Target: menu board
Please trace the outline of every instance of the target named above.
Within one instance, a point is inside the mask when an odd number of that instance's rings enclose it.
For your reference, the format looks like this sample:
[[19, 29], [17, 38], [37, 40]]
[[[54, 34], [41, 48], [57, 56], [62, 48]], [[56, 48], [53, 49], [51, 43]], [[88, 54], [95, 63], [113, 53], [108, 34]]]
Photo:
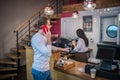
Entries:
[[91, 15], [89, 16], [83, 16], [83, 30], [87, 32], [91, 32], [92, 30], [92, 16]]

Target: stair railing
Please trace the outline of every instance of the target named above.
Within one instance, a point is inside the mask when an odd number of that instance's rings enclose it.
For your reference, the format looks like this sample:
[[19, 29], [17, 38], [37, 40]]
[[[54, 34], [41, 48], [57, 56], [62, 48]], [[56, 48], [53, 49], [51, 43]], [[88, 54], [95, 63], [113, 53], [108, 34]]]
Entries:
[[[16, 42], [17, 54], [18, 58], [20, 54], [19, 49], [19, 43], [22, 41], [20, 40], [26, 37], [26, 35], [28, 35], [28, 39], [30, 42], [31, 36], [30, 38], [31, 33], [31, 29], [32, 31], [34, 29], [34, 25], [37, 24], [38, 24], [39, 21], [43, 19], [41, 18], [44, 17], [44, 9], [49, 3], [51, 7], [52, 6], [55, 12], [54, 14], [57, 14], [62, 12], [62, 7], [64, 3], [64, 0], [49, 0], [48, 4], [40, 8], [40, 10], [38, 11], [29, 18], [14, 30], [14, 32], [16, 35]], [[20, 60], [19, 58], [17, 62], [19, 68], [20, 65]]]

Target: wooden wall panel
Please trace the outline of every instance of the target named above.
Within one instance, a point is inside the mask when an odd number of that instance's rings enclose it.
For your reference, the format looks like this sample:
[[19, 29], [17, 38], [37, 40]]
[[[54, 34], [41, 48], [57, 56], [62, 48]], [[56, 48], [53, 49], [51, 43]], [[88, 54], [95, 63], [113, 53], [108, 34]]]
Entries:
[[[105, 8], [113, 7], [120, 6], [120, 0], [96, 0], [96, 9]], [[84, 10], [82, 5], [84, 4], [79, 3], [81, 4], [76, 4], [63, 6], [63, 12], [73, 11], [78, 10], [79, 11], [83, 11]]]
[[120, 0], [97, 0], [96, 3], [97, 4], [96, 9], [105, 8], [113, 7], [120, 6]]
[[63, 13], [65, 10], [66, 12], [69, 11], [82, 10], [83, 10], [82, 4], [72, 4], [74, 5], [69, 5], [63, 6], [63, 11], [62, 9]]

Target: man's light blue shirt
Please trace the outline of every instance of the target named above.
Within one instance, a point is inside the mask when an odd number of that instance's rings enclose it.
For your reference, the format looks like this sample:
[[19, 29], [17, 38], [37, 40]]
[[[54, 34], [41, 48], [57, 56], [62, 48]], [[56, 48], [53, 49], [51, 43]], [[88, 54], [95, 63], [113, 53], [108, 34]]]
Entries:
[[32, 66], [32, 68], [37, 70], [40, 71], [48, 71], [49, 69], [49, 65], [51, 53], [51, 46], [52, 45], [48, 44], [47, 43], [46, 37], [41, 34], [39, 32], [37, 33], [32, 37], [31, 42], [32, 47], [34, 51], [34, 60]]

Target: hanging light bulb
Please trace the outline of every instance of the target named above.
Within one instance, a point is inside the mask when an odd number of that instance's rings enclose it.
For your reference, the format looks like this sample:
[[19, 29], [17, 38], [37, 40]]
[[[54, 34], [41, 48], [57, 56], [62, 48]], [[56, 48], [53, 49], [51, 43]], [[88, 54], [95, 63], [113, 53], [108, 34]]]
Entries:
[[83, 2], [83, 6], [84, 10], [94, 10], [96, 7], [96, 2], [95, 4], [94, 0], [86, 0]]
[[79, 18], [79, 16], [78, 11], [74, 11], [72, 14], [72, 17], [75, 18]]
[[49, 3], [47, 7], [45, 7], [44, 12], [45, 15], [50, 16], [54, 14], [54, 12], [53, 8], [49, 6]]

